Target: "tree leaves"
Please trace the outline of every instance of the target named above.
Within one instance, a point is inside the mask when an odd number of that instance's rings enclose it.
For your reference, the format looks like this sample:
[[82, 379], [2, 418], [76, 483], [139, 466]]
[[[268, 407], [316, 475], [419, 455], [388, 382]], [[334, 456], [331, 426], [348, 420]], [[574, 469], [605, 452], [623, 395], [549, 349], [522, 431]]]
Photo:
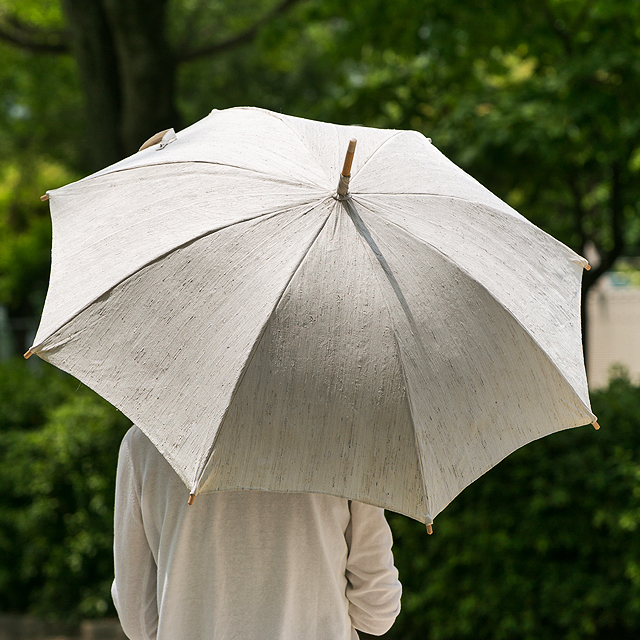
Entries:
[[395, 554], [404, 586], [403, 612], [388, 637], [410, 639], [510, 639], [558, 638], [635, 637], [640, 626], [640, 544], [636, 531], [640, 521], [640, 418], [637, 411], [640, 389], [618, 373], [607, 390], [593, 394], [593, 406], [603, 427], [598, 433], [588, 426], [549, 436], [518, 451], [462, 493], [434, 522], [434, 535], [427, 538], [421, 526], [395, 514], [390, 517], [395, 539]]
[[114, 613], [109, 591], [113, 577], [112, 554], [113, 505], [117, 454], [120, 441], [131, 423], [104, 401], [69, 377], [44, 364], [33, 374], [24, 364], [9, 361], [0, 365], [0, 563], [0, 598], [3, 610], [30, 611], [42, 616], [70, 621]]

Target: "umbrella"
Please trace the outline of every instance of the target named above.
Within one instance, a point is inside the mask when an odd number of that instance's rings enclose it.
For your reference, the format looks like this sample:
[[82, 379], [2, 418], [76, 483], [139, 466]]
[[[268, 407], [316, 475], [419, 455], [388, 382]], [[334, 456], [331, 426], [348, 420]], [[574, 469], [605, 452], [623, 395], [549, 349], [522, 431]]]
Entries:
[[172, 129], [153, 138], [138, 153], [77, 182], [48, 192], [54, 229], [51, 278], [40, 326], [30, 351], [80, 379], [121, 410], [140, 427], [185, 482], [185, 495], [232, 489], [320, 492], [374, 504], [429, 523], [459, 492], [514, 450], [551, 432], [595, 422], [589, 403], [580, 334], [580, 281], [588, 262], [526, 220], [449, 160], [418, 132], [337, 126], [251, 108], [236, 108], [214, 112], [177, 135]]

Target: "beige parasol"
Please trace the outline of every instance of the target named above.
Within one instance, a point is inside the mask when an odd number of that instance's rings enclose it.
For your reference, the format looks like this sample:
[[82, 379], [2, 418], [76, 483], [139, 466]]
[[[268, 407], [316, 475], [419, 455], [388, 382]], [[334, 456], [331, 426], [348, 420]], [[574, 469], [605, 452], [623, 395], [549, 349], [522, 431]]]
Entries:
[[595, 422], [589, 403], [580, 336], [580, 282], [585, 260], [525, 219], [447, 159], [420, 133], [318, 123], [252, 108], [219, 110], [177, 134], [169, 129], [132, 156], [78, 182], [48, 192], [54, 226], [53, 261], [49, 291], [32, 352], [80, 379], [119, 408], [144, 431], [185, 482], [185, 495], [227, 489], [322, 492], [378, 505], [429, 523], [463, 489], [515, 449], [558, 430]]

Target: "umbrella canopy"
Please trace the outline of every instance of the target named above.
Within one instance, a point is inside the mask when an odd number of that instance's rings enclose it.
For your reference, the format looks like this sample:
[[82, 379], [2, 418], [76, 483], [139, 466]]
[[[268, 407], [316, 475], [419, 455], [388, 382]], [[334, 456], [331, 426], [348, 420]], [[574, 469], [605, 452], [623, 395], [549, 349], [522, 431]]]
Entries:
[[[157, 143], [83, 180], [49, 192], [53, 225], [53, 260], [49, 291], [32, 352], [83, 381], [130, 417], [172, 465], [192, 494], [227, 489], [322, 492], [381, 506], [428, 523], [464, 488], [514, 450], [551, 432], [592, 422], [580, 335], [580, 282], [585, 260], [539, 229], [449, 161], [420, 133], [318, 123], [252, 108], [217, 111], [176, 135], [171, 129]], [[340, 170], [350, 138], [358, 140], [348, 195], [337, 194]]]

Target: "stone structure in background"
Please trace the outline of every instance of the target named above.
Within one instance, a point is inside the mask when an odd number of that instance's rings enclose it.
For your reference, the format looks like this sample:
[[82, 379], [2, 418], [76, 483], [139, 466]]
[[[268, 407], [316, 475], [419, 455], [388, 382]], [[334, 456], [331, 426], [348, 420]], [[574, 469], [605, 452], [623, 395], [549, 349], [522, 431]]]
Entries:
[[627, 275], [615, 272], [604, 275], [594, 287], [590, 290], [587, 301], [589, 323], [587, 357], [587, 367], [590, 389], [602, 388], [608, 384], [611, 366], [621, 365], [629, 371], [632, 382], [638, 383], [640, 379], [640, 285]]

